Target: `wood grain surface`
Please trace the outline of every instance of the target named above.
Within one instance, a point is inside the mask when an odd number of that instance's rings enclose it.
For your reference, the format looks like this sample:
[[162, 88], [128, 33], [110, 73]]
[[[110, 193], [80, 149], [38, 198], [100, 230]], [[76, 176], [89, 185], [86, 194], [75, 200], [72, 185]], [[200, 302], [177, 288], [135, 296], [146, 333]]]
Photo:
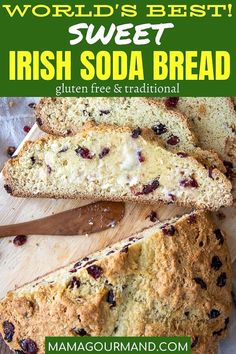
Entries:
[[[163, 220], [182, 213], [187, 210], [173, 206], [161, 206], [138, 205], [131, 203], [127, 203], [126, 206], [125, 218], [114, 229], [110, 229], [99, 233], [88, 236], [48, 236], [28, 237], [26, 244], [20, 247], [16, 247], [12, 242], [13, 238], [5, 238], [0, 240], [0, 277], [1, 281], [0, 294], [0, 298], [4, 297], [8, 291], [18, 287], [60, 267], [64, 266], [96, 251], [152, 224], [147, 217], [151, 210], [156, 210], [159, 220]], [[33, 199], [15, 198], [6, 193], [3, 186], [4, 184], [3, 178], [0, 174], [0, 224], [3, 225], [14, 223], [27, 221], [39, 218], [86, 204], [92, 201], [68, 200], [40, 199]], [[217, 219], [217, 223], [227, 232], [229, 241], [231, 255], [234, 259], [236, 255], [236, 239], [235, 235], [236, 221], [236, 210], [234, 206], [222, 212], [227, 216], [221, 220]], [[36, 126], [34, 126], [27, 137], [28, 140], [37, 138], [42, 134]], [[10, 354], [11, 352], [7, 350], [4, 344], [0, 340], [0, 354]]]

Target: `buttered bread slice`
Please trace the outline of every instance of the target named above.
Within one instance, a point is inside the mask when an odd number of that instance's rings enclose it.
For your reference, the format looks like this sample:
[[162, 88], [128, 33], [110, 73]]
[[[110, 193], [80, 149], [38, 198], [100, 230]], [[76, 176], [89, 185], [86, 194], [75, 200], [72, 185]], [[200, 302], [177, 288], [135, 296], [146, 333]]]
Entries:
[[45, 354], [44, 344], [46, 336], [190, 336], [193, 354], [216, 354], [219, 342], [226, 335], [231, 307], [232, 274], [229, 254], [224, 234], [216, 227], [207, 213], [197, 212], [162, 224], [158, 224], [115, 245], [83, 259], [10, 293], [0, 304], [0, 330], [7, 344], [18, 353]]
[[168, 150], [189, 152], [200, 157], [203, 156], [208, 166], [215, 166], [223, 172], [227, 171], [216, 153], [209, 151], [205, 151], [197, 147], [198, 143], [197, 139], [186, 116], [179, 111], [172, 109], [173, 104], [171, 100], [164, 102], [149, 98], [129, 97], [107, 97], [47, 98], [41, 99], [35, 109], [38, 126], [44, 131], [52, 135], [61, 136], [73, 135], [80, 131], [84, 124], [91, 121], [97, 124], [105, 124], [130, 127], [134, 129], [138, 127], [151, 129], [159, 139], [161, 139]]
[[5, 189], [14, 196], [31, 197], [78, 198], [109, 200], [123, 200], [150, 203], [176, 203], [180, 205], [214, 210], [232, 204], [231, 184], [224, 175], [217, 168], [208, 168], [201, 162], [181, 151], [175, 153], [166, 149], [162, 145], [150, 131], [134, 130], [109, 126], [101, 126], [93, 127], [89, 126], [73, 137], [62, 137], [58, 138], [51, 136], [32, 142], [27, 142], [17, 157], [8, 161], [3, 172], [6, 180]]

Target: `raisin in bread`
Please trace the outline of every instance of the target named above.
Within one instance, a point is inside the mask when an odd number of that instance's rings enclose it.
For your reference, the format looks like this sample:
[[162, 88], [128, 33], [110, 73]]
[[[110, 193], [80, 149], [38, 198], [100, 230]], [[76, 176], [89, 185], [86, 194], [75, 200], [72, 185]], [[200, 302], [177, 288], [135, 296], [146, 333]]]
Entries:
[[129, 128], [125, 128], [99, 125], [94, 127], [87, 126], [76, 135], [71, 137], [59, 137], [49, 136], [33, 142], [27, 142], [17, 157], [8, 161], [3, 171], [6, 181], [5, 189], [14, 196], [31, 197], [80, 198], [118, 201], [122, 200], [151, 203], [168, 203], [172, 202], [185, 206], [192, 206], [214, 210], [232, 204], [231, 184], [225, 176], [217, 169], [207, 168], [197, 160], [183, 152], [175, 153], [165, 149], [150, 130], [141, 132], [138, 128], [133, 131]]
[[231, 165], [236, 163], [236, 114], [232, 100], [228, 97], [180, 97], [176, 102], [176, 108], [187, 116], [192, 124], [192, 128], [199, 141], [200, 146], [204, 149], [209, 150], [207, 149], [214, 150], [224, 162], [229, 174], [231, 169], [234, 167]]
[[190, 336], [192, 340], [192, 352], [198, 354], [217, 353], [218, 341], [226, 336], [231, 306], [231, 295], [232, 279], [230, 257], [224, 236], [215, 226], [209, 213], [198, 212], [168, 221], [164, 224], [158, 224], [115, 245], [66, 267], [8, 294], [0, 304], [0, 330], [3, 336], [12, 349], [26, 351], [28, 345], [35, 349], [30, 354], [44, 354], [44, 336]]

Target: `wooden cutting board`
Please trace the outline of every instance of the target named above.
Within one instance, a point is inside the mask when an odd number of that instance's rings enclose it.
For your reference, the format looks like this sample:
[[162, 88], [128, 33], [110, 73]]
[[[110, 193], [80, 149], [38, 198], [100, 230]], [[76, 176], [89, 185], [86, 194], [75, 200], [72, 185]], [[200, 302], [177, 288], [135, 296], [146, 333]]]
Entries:
[[[66, 265], [121, 239], [152, 224], [149, 219], [145, 219], [151, 210], [155, 210], [160, 220], [163, 220], [185, 212], [182, 208], [171, 206], [165, 206], [161, 207], [138, 205], [131, 203], [127, 203], [125, 216], [121, 223], [114, 228], [99, 233], [86, 236], [29, 236], [26, 244], [20, 247], [16, 247], [12, 242], [13, 238], [8, 238], [0, 239], [0, 298], [2, 298], [8, 291], [20, 286], [59, 267]], [[22, 222], [35, 219], [73, 208], [88, 203], [88, 201], [72, 200], [34, 199], [15, 198], [7, 194], [3, 187], [4, 183], [2, 175], [0, 175], [0, 225]], [[234, 235], [236, 228], [236, 209], [233, 207], [223, 211], [227, 215], [225, 219], [217, 222], [228, 234], [231, 254], [234, 259], [236, 255], [236, 235]], [[34, 139], [42, 135], [37, 126], [34, 126], [25, 140]]]

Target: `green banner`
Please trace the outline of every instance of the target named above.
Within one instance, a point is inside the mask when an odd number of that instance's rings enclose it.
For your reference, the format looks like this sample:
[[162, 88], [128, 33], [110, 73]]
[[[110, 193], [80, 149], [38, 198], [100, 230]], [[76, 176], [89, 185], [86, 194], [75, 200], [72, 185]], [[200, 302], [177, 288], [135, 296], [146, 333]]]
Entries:
[[52, 353], [56, 354], [67, 353], [71, 354], [86, 353], [94, 354], [101, 353], [108, 353], [112, 354], [117, 353], [121, 354], [134, 353], [158, 353], [173, 354], [171, 353], [180, 354], [191, 354], [191, 341], [190, 337], [46, 337], [45, 348], [46, 346], [45, 353], [48, 354]]
[[174, 1], [168, 0], [157, 1], [153, 0], [89, 0], [64, 0], [63, 2], [55, 0], [20, 0], [2, 0], [0, 6], [1, 37], [0, 42], [0, 96], [195, 96], [236, 96], [236, 47], [234, 36], [236, 32], [235, 5], [226, 0], [178, 0]]

